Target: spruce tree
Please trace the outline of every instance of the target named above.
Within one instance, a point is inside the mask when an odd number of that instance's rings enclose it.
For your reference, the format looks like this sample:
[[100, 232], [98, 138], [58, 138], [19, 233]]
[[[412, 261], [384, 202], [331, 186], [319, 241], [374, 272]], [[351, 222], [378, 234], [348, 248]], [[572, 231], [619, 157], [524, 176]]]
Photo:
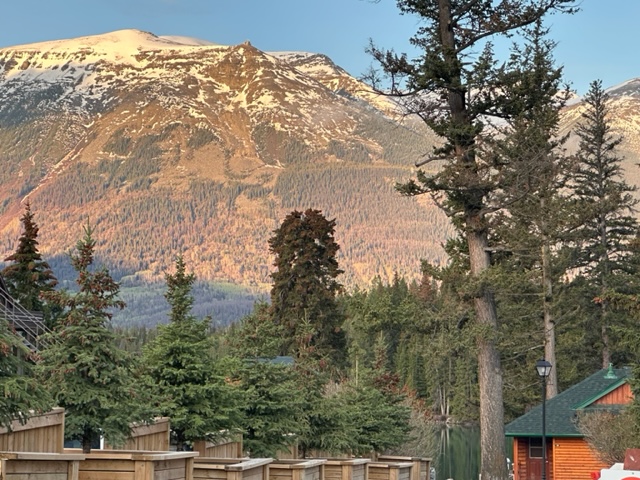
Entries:
[[620, 281], [621, 276], [632, 273], [633, 263], [629, 261], [632, 254], [632, 242], [638, 233], [638, 222], [633, 214], [637, 201], [633, 194], [636, 188], [623, 181], [622, 159], [616, 152], [622, 139], [612, 134], [608, 111], [608, 96], [602, 87], [601, 81], [593, 81], [584, 99], [586, 109], [575, 131], [580, 140], [578, 154], [579, 163], [573, 190], [577, 197], [583, 220], [577, 239], [579, 249], [577, 265], [582, 269], [591, 287], [590, 298], [596, 299], [597, 310], [595, 324], [590, 327], [600, 332], [602, 367], [606, 368], [612, 360], [611, 327], [616, 321], [606, 299], [609, 290], [625, 293], [639, 293], [626, 291], [629, 284], [626, 280]]
[[271, 305], [272, 321], [285, 327], [286, 336], [281, 354], [292, 354], [299, 358], [307, 358], [330, 363], [326, 365], [334, 369], [343, 367], [345, 342], [342, 326], [343, 316], [335, 298], [342, 288], [336, 278], [341, 274], [336, 257], [339, 247], [334, 237], [335, 221], [326, 219], [319, 210], [308, 209], [304, 212], [294, 211], [286, 217], [269, 241], [270, 250], [275, 256], [274, 265], [277, 269], [272, 275]]
[[487, 118], [491, 116], [508, 117], [510, 113], [501, 102], [502, 85], [496, 81], [500, 65], [494, 60], [490, 45], [480, 57], [476, 53], [481, 45], [497, 35], [517, 33], [521, 27], [532, 24], [552, 11], [572, 10], [573, 0], [476, 1], [472, 0], [397, 0], [401, 12], [418, 16], [423, 23], [411, 42], [424, 51], [416, 60], [371, 46], [372, 53], [391, 81], [390, 92], [404, 99], [407, 112], [416, 114], [444, 140], [431, 157], [417, 163], [420, 167], [432, 160], [439, 160], [443, 166], [433, 173], [418, 170], [417, 178], [399, 187], [405, 195], [431, 194], [452, 218], [466, 244], [471, 276], [476, 281], [473, 296], [475, 320], [488, 334], [478, 336], [478, 359], [480, 396], [481, 452], [481, 477], [486, 480], [507, 478], [504, 442], [503, 380], [499, 352], [495, 340], [498, 322], [494, 290], [485, 277], [491, 264], [490, 213], [503, 206], [495, 203], [494, 192], [499, 188], [494, 159], [481, 150]]
[[84, 237], [77, 243], [75, 252], [71, 254], [71, 263], [77, 274], [78, 291], [74, 293], [64, 290], [44, 293], [45, 299], [63, 310], [51, 334], [46, 336], [47, 347], [41, 352], [42, 360], [38, 366], [40, 377], [56, 404], [66, 409], [65, 432], [66, 438], [80, 441], [84, 452], [90, 452], [92, 443], [102, 435], [112, 445], [121, 444], [130, 432], [130, 422], [140, 419], [133, 414], [139, 409], [132, 407], [141, 402], [132, 373], [133, 359], [117, 346], [115, 335], [109, 327], [113, 309], [122, 309], [126, 304], [118, 299], [119, 286], [112, 278], [105, 267], [93, 268], [95, 245], [92, 227], [88, 224], [84, 229]]
[[257, 302], [254, 306], [253, 311], [241, 319], [238, 323], [230, 325], [225, 335], [225, 342], [229, 345], [232, 355], [240, 359], [271, 358], [280, 355], [283, 335], [283, 330], [281, 326], [271, 321], [269, 306], [266, 302]]
[[17, 420], [23, 424], [33, 412], [37, 413], [48, 410], [53, 404], [52, 399], [39, 381], [32, 375], [33, 363], [37, 359], [37, 355], [29, 350], [25, 345], [22, 339], [8, 323], [5, 319], [0, 318], [0, 425], [5, 428], [10, 426], [12, 422]]
[[306, 429], [303, 395], [298, 393], [305, 388], [300, 384], [298, 375], [293, 365], [281, 363], [265, 358], [240, 359], [240, 364], [234, 376], [245, 396], [242, 403], [243, 447], [251, 457], [275, 457], [278, 453], [289, 449]]
[[5, 259], [5, 262], [11, 262], [0, 273], [7, 283], [9, 294], [28, 310], [45, 313], [45, 320], [50, 325], [51, 309], [47, 308], [41, 297], [40, 293], [53, 291], [58, 282], [48, 263], [42, 257], [38, 249], [38, 237], [39, 227], [35, 222], [30, 203], [26, 202], [24, 213], [20, 220], [23, 227], [16, 251]]
[[165, 296], [170, 306], [169, 324], [159, 325], [157, 336], [145, 346], [143, 355], [144, 363], [148, 375], [154, 385], [160, 400], [165, 402], [161, 405], [162, 414], [171, 417], [172, 433], [179, 449], [183, 450], [189, 443], [198, 440], [214, 440], [238, 427], [240, 417], [238, 392], [234, 386], [226, 382], [224, 374], [212, 358], [212, 342], [209, 333], [209, 319], [198, 320], [191, 313], [193, 298], [191, 291], [196, 276], [187, 274], [183, 257], [177, 257], [175, 274], [165, 274], [167, 289]]
[[[543, 321], [535, 338], [544, 349], [536, 354], [550, 361], [554, 367], [546, 382], [548, 399], [557, 394], [557, 372], [561, 369], [556, 359], [555, 298], [557, 284], [569, 266], [561, 261], [557, 253], [567, 241], [568, 233], [577, 226], [576, 213], [571, 211], [570, 199], [565, 188], [574, 164], [564, 151], [563, 145], [565, 138], [558, 135], [560, 110], [565, 104], [565, 96], [561, 90], [562, 69], [554, 65], [552, 54], [555, 44], [547, 38], [547, 31], [539, 21], [524, 30], [524, 47], [515, 46], [503, 79], [505, 109], [511, 112], [511, 116], [499, 130], [501, 135], [491, 143], [501, 169], [504, 208], [495, 216], [494, 228], [502, 255], [494, 255], [494, 264], [503, 263], [503, 272], [524, 275], [537, 285], [534, 291], [540, 301], [536, 303]], [[510, 291], [503, 299], [511, 300], [518, 291]], [[520, 345], [523, 351], [537, 345]], [[527, 288], [522, 293], [532, 294], [531, 289]], [[520, 312], [529, 316], [528, 308]], [[531, 324], [524, 327], [531, 332]]]

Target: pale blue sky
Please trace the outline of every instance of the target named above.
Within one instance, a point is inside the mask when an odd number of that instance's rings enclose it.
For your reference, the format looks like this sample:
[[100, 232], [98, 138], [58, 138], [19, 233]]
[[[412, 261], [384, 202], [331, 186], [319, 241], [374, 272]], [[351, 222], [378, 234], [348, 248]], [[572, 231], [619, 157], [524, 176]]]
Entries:
[[[377, 3], [364, 0], [4, 0], [2, 7], [3, 22], [0, 28], [0, 47], [94, 34], [128, 28], [146, 30], [158, 35], [179, 35], [199, 38], [222, 44], [236, 44], [248, 40], [256, 47], [266, 51], [281, 50], [297, 50], [324, 53], [354, 76], [361, 76], [372, 62], [364, 50], [370, 37], [377, 45], [401, 51], [409, 51], [408, 39], [415, 31], [418, 24], [415, 18], [399, 15], [395, 0], [381, 0]], [[565, 76], [582, 95], [592, 80], [600, 78], [606, 87], [640, 76], [640, 0], [582, 0], [582, 12], [572, 16], [555, 16], [551, 18], [552, 36], [559, 42], [555, 58], [565, 66]]]

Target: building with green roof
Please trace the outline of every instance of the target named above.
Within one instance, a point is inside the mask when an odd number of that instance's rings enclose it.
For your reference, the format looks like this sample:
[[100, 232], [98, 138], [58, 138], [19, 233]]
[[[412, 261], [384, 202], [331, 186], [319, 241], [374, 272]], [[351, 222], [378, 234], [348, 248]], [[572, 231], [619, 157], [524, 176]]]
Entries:
[[[576, 426], [576, 418], [582, 412], [601, 410], [619, 410], [633, 399], [628, 379], [631, 371], [627, 368], [615, 369], [611, 367], [597, 372], [545, 402], [546, 422], [546, 440], [547, 480], [591, 480], [591, 474], [609, 466], [600, 462]], [[540, 480], [542, 471], [542, 405], [538, 405], [506, 426], [506, 435], [513, 438], [514, 466], [514, 480]]]

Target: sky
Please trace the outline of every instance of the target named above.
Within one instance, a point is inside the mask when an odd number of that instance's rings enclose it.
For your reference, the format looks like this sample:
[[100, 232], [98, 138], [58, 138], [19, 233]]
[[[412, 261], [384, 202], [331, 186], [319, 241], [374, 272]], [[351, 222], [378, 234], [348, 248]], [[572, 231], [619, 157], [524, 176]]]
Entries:
[[[65, 0], [3, 0], [0, 33], [0, 47], [90, 35], [131, 28], [147, 31], [159, 35], [177, 35], [197, 38], [225, 45], [233, 45], [248, 41], [263, 51], [304, 51], [325, 54], [356, 78], [366, 73], [373, 62], [365, 50], [371, 38], [377, 46], [417, 56], [408, 41], [420, 25], [417, 18], [400, 14], [394, 0]], [[558, 42], [555, 54], [557, 63], [563, 65], [565, 78], [580, 95], [585, 93], [591, 80], [601, 79], [606, 88], [640, 76], [640, 0], [582, 0], [580, 12], [572, 16], [555, 15], [548, 20], [552, 38]]]

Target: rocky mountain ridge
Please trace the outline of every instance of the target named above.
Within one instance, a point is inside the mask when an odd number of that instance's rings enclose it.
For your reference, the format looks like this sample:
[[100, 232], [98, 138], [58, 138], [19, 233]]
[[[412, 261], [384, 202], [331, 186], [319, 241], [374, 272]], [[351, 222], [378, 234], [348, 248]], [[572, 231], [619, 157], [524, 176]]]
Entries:
[[[272, 266], [267, 241], [286, 214], [295, 209], [317, 208], [336, 221], [343, 281], [348, 286], [367, 285], [376, 275], [388, 281], [396, 272], [417, 279], [421, 260], [445, 261], [441, 243], [453, 231], [446, 217], [426, 198], [402, 198], [393, 189], [395, 183], [411, 177], [414, 163], [438, 141], [421, 123], [398, 117], [396, 104], [374, 92], [323, 55], [299, 52], [264, 52], [248, 43], [226, 47], [183, 37], [161, 37], [135, 30], [0, 49], [0, 234], [3, 258], [14, 250], [20, 230], [19, 219], [28, 198], [41, 228], [40, 247], [60, 278], [73, 279], [66, 254], [75, 244], [88, 220], [95, 228], [99, 258], [131, 294], [129, 304], [157, 304], [165, 271], [170, 271], [175, 256], [180, 254], [203, 282], [227, 282], [219, 299], [240, 286], [256, 294], [268, 291]], [[631, 171], [640, 155], [639, 79], [613, 89], [612, 112], [616, 129], [625, 135], [624, 147]], [[566, 129], [579, 118], [582, 106], [579, 101], [565, 110]], [[140, 285], [155, 293], [152, 301], [141, 293]], [[203, 296], [217, 296], [204, 288]]]
[[405, 274], [417, 273], [421, 258], [442, 259], [442, 233], [451, 230], [445, 217], [426, 199], [402, 199], [392, 190], [395, 182], [408, 177], [414, 159], [430, 148], [430, 135], [418, 125], [400, 124], [391, 118], [395, 106], [319, 54], [265, 53], [247, 43], [234, 46], [204, 45], [183, 39], [157, 37], [148, 33], [128, 30], [90, 37], [0, 49], [0, 155], [4, 167], [0, 173], [0, 234], [4, 257], [12, 251], [18, 238], [22, 203], [29, 199], [41, 229], [41, 251], [52, 260], [60, 277], [73, 278], [64, 257], [80, 236], [87, 220], [95, 227], [99, 257], [125, 285], [160, 282], [179, 253], [202, 281], [230, 282], [263, 292], [268, 288], [272, 262], [266, 242], [287, 213], [294, 209], [317, 208], [336, 221], [346, 285], [367, 284], [376, 275], [389, 279], [395, 271]]

